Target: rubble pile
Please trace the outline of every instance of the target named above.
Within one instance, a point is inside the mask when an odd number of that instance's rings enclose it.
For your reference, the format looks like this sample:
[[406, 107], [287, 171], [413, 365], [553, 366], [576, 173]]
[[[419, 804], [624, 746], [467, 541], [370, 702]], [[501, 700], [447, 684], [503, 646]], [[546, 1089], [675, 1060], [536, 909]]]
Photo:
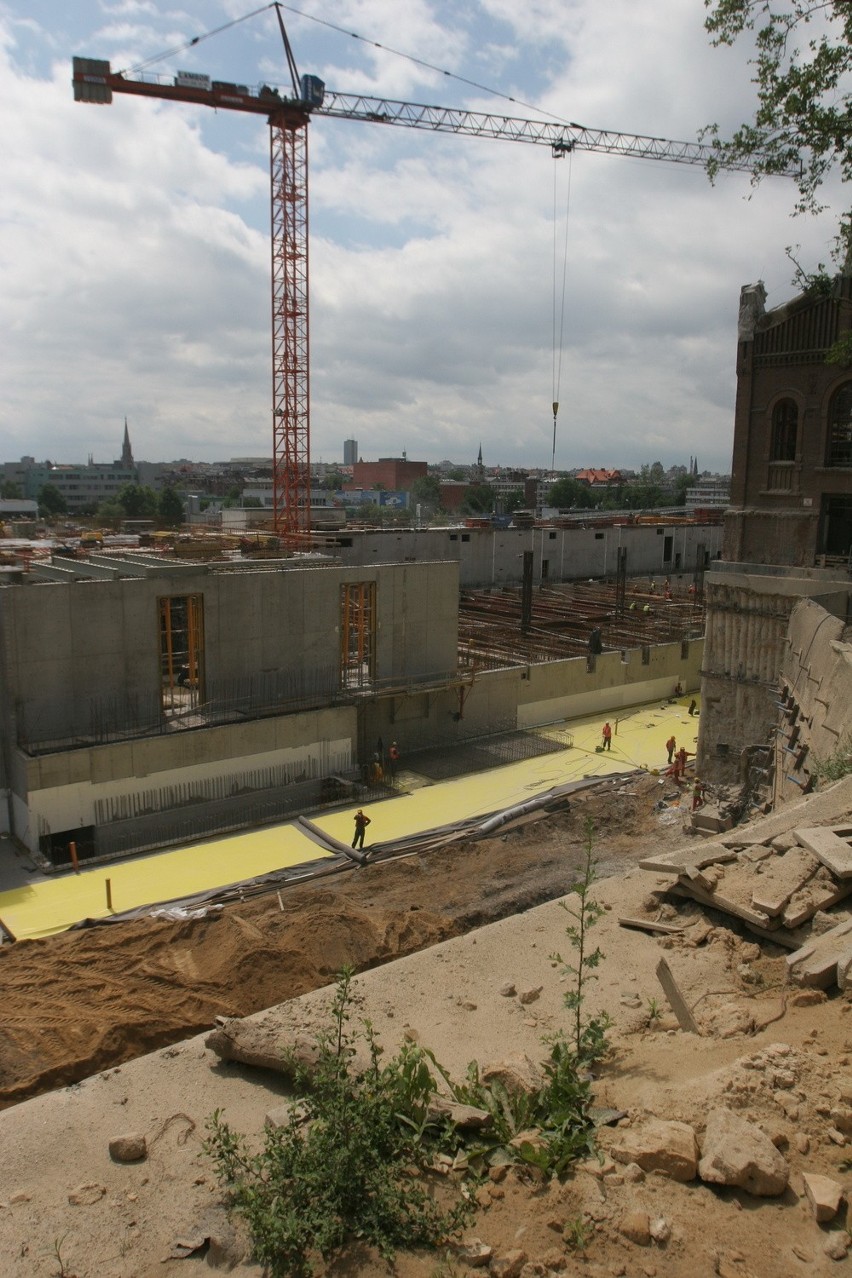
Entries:
[[836, 983], [841, 990], [852, 986], [852, 917], [825, 913], [852, 895], [852, 826], [799, 827], [763, 842], [741, 835], [642, 859], [639, 867], [659, 875], [654, 895], [686, 897], [740, 921], [755, 934], [793, 952], [787, 958], [787, 975], [791, 983], [825, 989]]

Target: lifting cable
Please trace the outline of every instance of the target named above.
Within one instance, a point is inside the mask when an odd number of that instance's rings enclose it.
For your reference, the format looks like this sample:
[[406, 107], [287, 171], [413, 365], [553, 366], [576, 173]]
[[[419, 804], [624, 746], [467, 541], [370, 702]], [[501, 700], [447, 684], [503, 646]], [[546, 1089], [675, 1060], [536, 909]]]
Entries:
[[[561, 288], [560, 283], [558, 232], [559, 221], [557, 199], [558, 186], [557, 179], [557, 169], [554, 164], [553, 207], [553, 288], [552, 311], [552, 394], [553, 430], [551, 468], [551, 476], [555, 476], [556, 433], [559, 402], [564, 335], [568, 249], [568, 236], [573, 152], [568, 152], [568, 178], [565, 208], [561, 271]], [[555, 152], [555, 159], [564, 158], [564, 152]], [[557, 308], [557, 292], [559, 297]]]

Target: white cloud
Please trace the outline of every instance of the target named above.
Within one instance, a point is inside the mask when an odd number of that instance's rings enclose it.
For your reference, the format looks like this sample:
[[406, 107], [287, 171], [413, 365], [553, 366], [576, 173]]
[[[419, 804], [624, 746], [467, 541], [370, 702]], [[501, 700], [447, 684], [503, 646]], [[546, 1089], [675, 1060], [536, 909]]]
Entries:
[[[784, 245], [801, 241], [805, 260], [827, 260], [833, 218], [790, 223], [793, 184], [778, 180], [750, 195], [746, 176], [725, 174], [713, 189], [697, 168], [583, 153], [555, 163], [546, 148], [316, 118], [311, 125], [312, 455], [337, 459], [345, 437], [357, 437], [362, 455], [474, 458], [481, 439], [486, 462], [550, 464], [554, 357], [560, 363], [558, 465], [685, 462], [692, 453], [714, 469], [730, 465], [738, 288], [762, 276], [774, 305], [791, 293]], [[4, 197], [0, 211], [0, 317], [6, 338], [0, 420], [7, 458], [29, 453], [66, 461], [115, 456], [127, 413], [137, 457], [215, 457], [271, 451], [267, 139], [263, 119], [117, 95], [111, 107], [74, 104], [67, 56], [72, 50], [127, 63], [242, 15], [244, 4], [189, 0], [178, 10], [144, 0], [105, 4], [79, 0], [74, 31], [49, 37], [29, 21], [23, 0], [0, 9], [0, 124], [4, 139]], [[347, 0], [333, 12], [337, 25], [590, 126], [687, 139], [713, 118], [730, 128], [750, 114], [747, 50], [712, 50], [702, 27], [703, 9], [668, 0], [638, 10], [634, 0], [481, 1], [457, 7], [446, 0]], [[421, 66], [285, 13], [300, 70], [325, 74], [332, 88], [532, 115]], [[184, 65], [246, 83], [285, 78], [276, 23], [270, 15], [199, 45], [162, 68]], [[570, 179], [563, 348], [553, 350], [553, 295], [561, 291], [562, 257], [554, 258], [554, 176], [560, 246]], [[327, 17], [327, 4], [304, 0], [304, 10]]]

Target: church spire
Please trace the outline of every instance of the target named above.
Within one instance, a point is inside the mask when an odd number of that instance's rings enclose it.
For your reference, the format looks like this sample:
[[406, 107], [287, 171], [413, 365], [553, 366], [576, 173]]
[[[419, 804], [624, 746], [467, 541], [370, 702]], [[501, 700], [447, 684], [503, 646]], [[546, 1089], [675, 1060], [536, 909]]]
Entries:
[[134, 462], [130, 440], [127, 419], [125, 416], [124, 423], [124, 434], [121, 458], [122, 467], [126, 469], [132, 469], [134, 466]]

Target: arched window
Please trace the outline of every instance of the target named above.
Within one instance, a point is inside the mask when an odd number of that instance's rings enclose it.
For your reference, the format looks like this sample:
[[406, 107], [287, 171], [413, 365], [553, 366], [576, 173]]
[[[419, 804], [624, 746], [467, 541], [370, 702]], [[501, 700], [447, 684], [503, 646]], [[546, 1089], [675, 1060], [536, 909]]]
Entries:
[[795, 401], [789, 398], [780, 400], [774, 407], [772, 415], [771, 461], [791, 462], [795, 460], [797, 439], [798, 408]]
[[826, 458], [826, 466], [852, 467], [852, 383], [847, 383], [838, 390], [833, 397], [829, 408]]

